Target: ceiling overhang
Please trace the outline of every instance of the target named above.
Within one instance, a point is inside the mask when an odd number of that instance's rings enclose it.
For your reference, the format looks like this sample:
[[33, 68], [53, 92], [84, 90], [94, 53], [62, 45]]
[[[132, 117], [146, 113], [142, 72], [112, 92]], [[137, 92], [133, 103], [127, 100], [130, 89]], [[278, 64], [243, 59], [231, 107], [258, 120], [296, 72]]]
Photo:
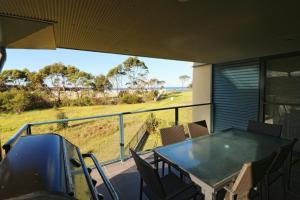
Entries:
[[54, 28], [52, 23], [40, 21], [41, 20], [36, 20], [11, 16], [6, 16], [0, 15], [0, 46], [3, 46], [9, 48], [35, 49], [54, 49], [56, 48], [54, 32]]
[[[107, 0], [78, 0], [74, 1], [64, 0], [41, 0], [37, 1], [27, 0], [1, 0], [0, 9], [0, 14], [14, 16], [20, 16], [26, 19], [36, 19], [42, 21], [57, 22], [50, 25], [54, 31], [52, 40], [48, 45], [44, 38], [52, 38], [49, 34], [51, 27], [46, 27], [37, 31], [41, 36], [31, 35], [31, 39], [27, 36], [20, 41], [7, 44], [7, 47], [36, 48], [56, 48], [54, 47], [114, 53], [143, 56], [173, 59], [209, 63], [217, 63], [291, 52], [300, 50], [300, 20], [299, 3], [295, 1], [283, 2], [254, 0], [250, 1], [225, 1], [216, 3], [212, 1], [192, 0], [183, 1], [177, 0], [157, 0], [147, 1], [133, 0], [129, 1]], [[30, 31], [27, 25], [18, 28], [17, 32]], [[16, 33], [15, 29], [7, 29], [8, 33]], [[37, 39], [33, 46], [32, 41]]]

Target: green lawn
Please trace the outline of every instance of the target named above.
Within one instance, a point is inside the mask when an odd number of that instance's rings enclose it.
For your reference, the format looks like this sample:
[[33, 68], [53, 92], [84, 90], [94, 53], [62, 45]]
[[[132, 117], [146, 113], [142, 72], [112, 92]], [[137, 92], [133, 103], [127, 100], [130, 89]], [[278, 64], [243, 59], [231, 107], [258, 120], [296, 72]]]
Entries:
[[[64, 107], [57, 109], [34, 110], [18, 114], [0, 114], [1, 126], [0, 124], [1, 140], [2, 144], [18, 130], [24, 123], [55, 120], [57, 113], [61, 111], [65, 112], [68, 118], [82, 117], [123, 112], [128, 111], [142, 110], [154, 108], [168, 107], [176, 105], [180, 105], [191, 104], [192, 94], [190, 90], [186, 92], [178, 93], [172, 93], [165, 96], [161, 101], [138, 104], [130, 104], [110, 105], [75, 107]], [[50, 132], [54, 132], [64, 136], [71, 142], [79, 146], [82, 152], [90, 152], [95, 153], [99, 160], [102, 161], [110, 160], [119, 157], [119, 136], [118, 117], [111, 117], [102, 119], [83, 121], [70, 122], [68, 128], [61, 130], [57, 130], [56, 124], [48, 125], [36, 126], [32, 128], [33, 134], [36, 134]], [[143, 123], [149, 114], [149, 113], [129, 115], [124, 116], [125, 130], [125, 145], [129, 142]], [[154, 112], [161, 122], [160, 127], [170, 126], [174, 121], [174, 110]], [[183, 123], [191, 121], [191, 108], [185, 108], [179, 110], [179, 120]], [[161, 144], [157, 134], [151, 134], [148, 139], [144, 149], [149, 149]]]

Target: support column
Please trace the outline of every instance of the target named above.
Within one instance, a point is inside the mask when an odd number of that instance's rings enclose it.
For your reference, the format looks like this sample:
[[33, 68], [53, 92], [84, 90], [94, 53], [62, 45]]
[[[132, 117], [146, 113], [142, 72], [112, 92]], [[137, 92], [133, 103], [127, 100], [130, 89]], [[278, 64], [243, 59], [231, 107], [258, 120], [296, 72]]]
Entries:
[[[193, 104], [210, 103], [212, 102], [211, 95], [212, 97], [212, 65], [210, 64], [206, 64], [194, 63], [193, 68], [193, 73], [192, 94], [192, 98]], [[210, 132], [212, 131], [211, 128], [211, 120], [212, 114], [211, 110], [212, 110], [211, 106], [196, 106], [198, 107], [193, 107], [193, 121], [207, 120], [206, 121], [207, 125]]]

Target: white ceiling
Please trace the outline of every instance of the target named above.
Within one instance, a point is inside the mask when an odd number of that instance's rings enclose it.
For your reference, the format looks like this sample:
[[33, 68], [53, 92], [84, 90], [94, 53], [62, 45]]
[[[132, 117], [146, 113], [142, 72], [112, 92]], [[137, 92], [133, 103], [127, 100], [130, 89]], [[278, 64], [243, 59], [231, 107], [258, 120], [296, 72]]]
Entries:
[[[54, 24], [54, 31], [56, 47], [134, 55], [211, 63], [216, 63], [296, 51], [300, 51], [300, 22], [299, 1], [263, 1], [259, 0], [245, 1], [218, 1], [188, 0], [183, 2], [176, 0], [94, 0], [0, 0], [0, 14], [47, 21]], [[26, 25], [19, 29], [26, 29]], [[15, 34], [14, 31], [8, 34]]]

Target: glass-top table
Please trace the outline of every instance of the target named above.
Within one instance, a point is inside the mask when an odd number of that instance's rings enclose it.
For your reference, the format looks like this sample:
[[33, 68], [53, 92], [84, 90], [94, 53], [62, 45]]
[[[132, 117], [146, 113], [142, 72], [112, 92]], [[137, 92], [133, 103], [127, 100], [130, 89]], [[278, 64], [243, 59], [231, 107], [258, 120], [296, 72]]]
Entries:
[[210, 135], [187, 140], [182, 142], [154, 149], [155, 156], [163, 159], [189, 174], [193, 182], [197, 184], [201, 187], [206, 199], [210, 200], [215, 198], [216, 192], [230, 182], [233, 178], [237, 176], [243, 165], [245, 163], [261, 159], [267, 156], [278, 149], [281, 146], [289, 143], [289, 140], [253, 133], [237, 129], [232, 129], [225, 132], [216, 132]]

